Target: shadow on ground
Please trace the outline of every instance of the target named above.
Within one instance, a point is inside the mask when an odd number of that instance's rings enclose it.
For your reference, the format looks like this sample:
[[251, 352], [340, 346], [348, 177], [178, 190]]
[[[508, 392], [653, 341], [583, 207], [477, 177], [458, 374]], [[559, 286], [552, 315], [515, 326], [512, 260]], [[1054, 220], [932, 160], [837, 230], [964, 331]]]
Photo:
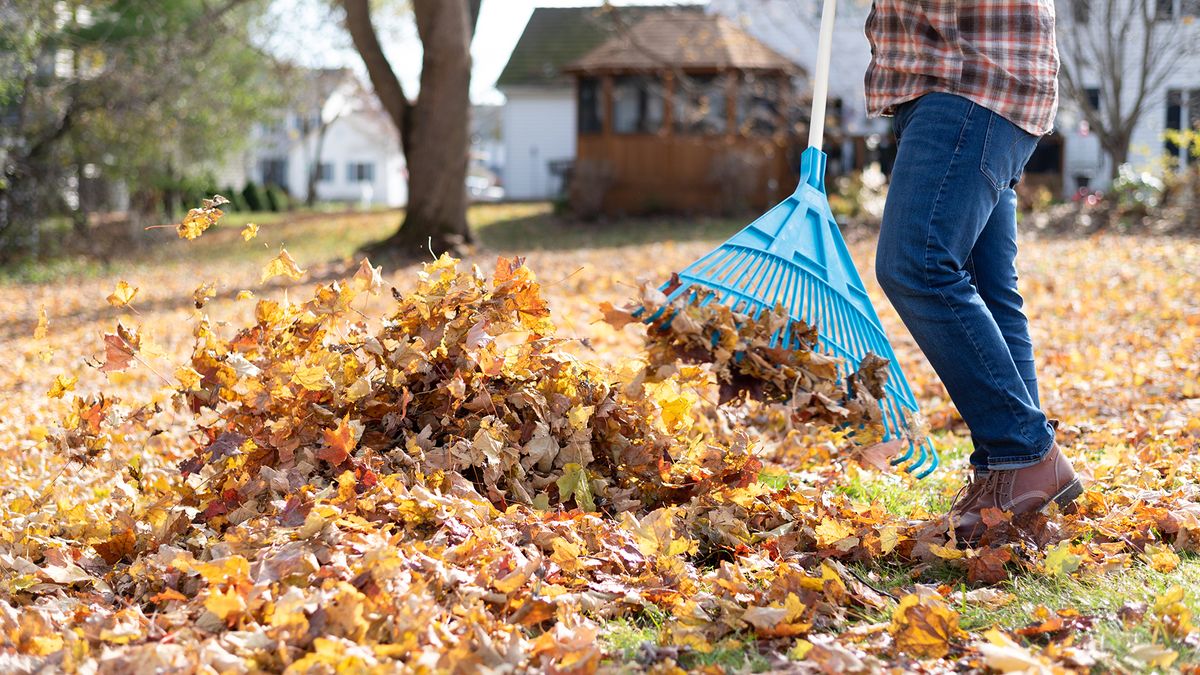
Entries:
[[660, 216], [583, 221], [570, 217], [559, 216], [547, 211], [505, 219], [475, 226], [475, 233], [480, 247], [492, 251], [563, 250], [645, 245], [655, 243], [710, 240], [715, 241], [725, 239], [757, 217], [748, 213], [741, 216], [721, 217], [699, 216]]

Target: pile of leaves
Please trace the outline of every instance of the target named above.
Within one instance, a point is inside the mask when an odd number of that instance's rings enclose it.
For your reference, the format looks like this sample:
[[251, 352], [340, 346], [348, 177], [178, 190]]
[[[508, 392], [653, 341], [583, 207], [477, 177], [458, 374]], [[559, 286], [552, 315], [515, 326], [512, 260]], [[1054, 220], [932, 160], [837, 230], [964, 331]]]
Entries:
[[[50, 394], [70, 400], [60, 426], [41, 433], [78, 470], [90, 470], [118, 452], [139, 456], [110, 481], [105, 520], [80, 519], [81, 505], [22, 497], [6, 503], [7, 537], [0, 541], [0, 621], [5, 669], [268, 671], [595, 671], [607, 656], [598, 640], [605, 621], [653, 623], [657, 636], [630, 659], [646, 668], [672, 673], [691, 656], [741, 641], [825, 672], [867, 672], [893, 668], [1091, 668], [1097, 654], [1073, 639], [1093, 618], [1042, 609], [1025, 634], [965, 632], [956, 608], [965, 602], [1000, 607], [1014, 599], [995, 589], [916, 585], [895, 597], [855, 570], [860, 563], [956, 567], [971, 585], [995, 584], [1016, 573], [1062, 574], [1102, 573], [1138, 559], [1163, 570], [1179, 564], [1178, 552], [1200, 550], [1200, 496], [1194, 486], [1146, 490], [1135, 496], [1088, 491], [1073, 515], [985, 514], [992, 528], [981, 548], [959, 549], [946, 522], [920, 510], [900, 518], [880, 504], [854, 500], [838, 487], [857, 468], [841, 460], [800, 480], [763, 480], [761, 454], [768, 446], [834, 454], [849, 433], [880, 433], [870, 409], [887, 374], [883, 363], [870, 362], [846, 384], [837, 385], [838, 364], [809, 349], [775, 350], [771, 339], [785, 319], [778, 311], [756, 321], [721, 308], [675, 308], [676, 317], [648, 328], [646, 353], [628, 369], [603, 366], [570, 355], [531, 270], [516, 260], [499, 260], [491, 278], [445, 257], [427, 265], [381, 320], [368, 320], [355, 304], [384, 288], [380, 271], [364, 261], [352, 277], [318, 285], [307, 301], [258, 299], [250, 322], [235, 330], [198, 312], [189, 362], [173, 366], [150, 337], [122, 324], [105, 337], [101, 370], [114, 374], [143, 367], [170, 385], [170, 395], [127, 401], [98, 394], [70, 394], [75, 382], [56, 380]], [[1186, 603], [1168, 593], [1157, 604], [1128, 611], [1181, 640], [1198, 633]], [[1200, 477], [1195, 461], [1148, 455], [1146, 471]], [[303, 276], [295, 261], [281, 250], [262, 278]], [[127, 306], [137, 290], [117, 290], [109, 304]], [[815, 344], [812, 327], [795, 327], [802, 347]], [[611, 322], [629, 319], [626, 311], [604, 308]], [[640, 303], [657, 311], [656, 296], [646, 289]], [[1014, 640], [1033, 636], [1044, 646], [1030, 648]], [[212, 295], [202, 286], [195, 295], [198, 308]], [[718, 404], [730, 387], [743, 393]]]
[[[714, 299], [712, 292], [704, 290], [683, 294], [673, 303], [667, 298], [681, 283], [676, 274], [662, 290], [648, 283], [641, 286], [638, 302], [619, 309], [606, 302], [599, 306], [609, 324], [618, 329], [643, 318], [647, 324], [646, 353], [647, 374], [651, 379], [676, 374], [680, 363], [705, 364], [719, 385], [719, 404], [740, 398], [742, 402], [783, 403], [798, 423], [856, 429], [859, 444], [878, 440], [883, 430], [880, 404], [888, 376], [888, 361], [869, 352], [854, 371], [846, 361], [818, 350], [818, 327], [793, 319], [781, 304], [752, 317]], [[902, 421], [914, 436], [921, 432], [918, 421], [909, 417]]]

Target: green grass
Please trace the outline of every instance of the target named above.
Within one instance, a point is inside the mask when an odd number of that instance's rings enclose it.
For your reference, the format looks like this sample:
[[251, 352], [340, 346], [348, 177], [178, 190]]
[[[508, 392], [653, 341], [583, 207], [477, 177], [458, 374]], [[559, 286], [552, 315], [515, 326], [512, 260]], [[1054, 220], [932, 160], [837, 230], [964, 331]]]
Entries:
[[[71, 253], [61, 245], [49, 245], [40, 257], [18, 261], [0, 268], [0, 284], [48, 283], [74, 278], [88, 278], [145, 267], [188, 263], [217, 264], [262, 261], [264, 251], [276, 251], [282, 246], [305, 264], [347, 260], [365, 245], [385, 238], [399, 228], [404, 216], [403, 210], [372, 210], [360, 212], [332, 212], [326, 207], [282, 213], [227, 213], [219, 224], [193, 242], [179, 241], [171, 225], [151, 230], [141, 245], [125, 247], [101, 257]], [[554, 214], [551, 203], [474, 204], [467, 214], [479, 248], [501, 252], [642, 245], [653, 242], [724, 238], [741, 227], [746, 219], [664, 217], [583, 222]], [[60, 219], [47, 224], [47, 241], [65, 241], [74, 235], [68, 222]], [[259, 234], [248, 246], [238, 233], [251, 221], [259, 226]]]
[[[1128, 603], [1144, 603], [1149, 606], [1175, 585], [1185, 589], [1185, 604], [1200, 617], [1200, 597], [1192, 592], [1200, 587], [1200, 556], [1184, 555], [1179, 568], [1169, 573], [1158, 572], [1138, 560], [1114, 573], [1081, 577], [1051, 576], [1038, 571], [1022, 572], [991, 588], [1013, 594], [1015, 601], [998, 608], [967, 602], [957, 606], [963, 628], [976, 634], [994, 626], [1013, 631], [1034, 624], [1034, 613], [1040, 605], [1053, 611], [1073, 610], [1096, 619], [1088, 638], [1105, 659], [1096, 664], [1092, 672], [1140, 671], [1139, 663], [1129, 659], [1130, 652], [1139, 645], [1158, 644], [1179, 653], [1176, 665], [1200, 661], [1200, 645], [1190, 645], [1168, 635], [1151, 609], [1140, 622], [1123, 623], [1117, 612]], [[888, 512], [905, 518], [917, 512], [940, 513], [949, 507], [963, 474], [957, 471], [940, 471], [917, 484], [895, 475], [853, 475], [837, 489], [858, 502], [882, 505]], [[947, 561], [925, 566], [902, 565], [881, 562], [852, 564], [851, 569], [878, 589], [899, 597], [911, 592], [916, 584], [947, 585], [957, 590], [971, 591], [964, 570]], [[614, 664], [634, 662], [647, 646], [659, 645], [661, 621], [639, 619], [606, 622], [603, 637], [604, 646]], [[753, 672], [767, 668], [770, 661], [753, 640], [736, 635], [706, 654], [684, 649], [679, 659], [684, 668], [718, 663], [731, 672]], [[971, 449], [968, 440], [944, 436], [937, 441], [945, 463], [961, 467]], [[781, 490], [794, 480], [786, 470], [768, 467], [759, 474], [759, 483]], [[860, 624], [890, 621], [892, 606], [877, 610], [867, 610], [856, 618]], [[1037, 649], [1037, 640], [1026, 643]]]
[[[1118, 616], [1118, 610], [1127, 603], [1143, 603], [1152, 607], [1156, 598], [1174, 586], [1181, 586], [1185, 591], [1185, 604], [1194, 612], [1200, 611], [1200, 604], [1191, 590], [1200, 587], [1200, 557], [1184, 557], [1179, 567], [1170, 573], [1158, 572], [1139, 562], [1117, 572], [1080, 578], [1048, 575], [1037, 572], [1018, 574], [1006, 581], [991, 587], [1014, 595], [1016, 599], [1004, 607], [993, 608], [965, 602], [954, 607], [960, 614], [962, 628], [974, 632], [993, 627], [1015, 630], [1034, 624], [1034, 612], [1040, 605], [1052, 611], [1071, 610], [1098, 619], [1090, 634], [1096, 648], [1115, 661], [1097, 664], [1096, 672], [1107, 672], [1116, 665], [1131, 666], [1125, 660], [1132, 649], [1140, 644], [1155, 643], [1179, 652], [1178, 663], [1193, 663], [1200, 659], [1200, 649], [1168, 636], [1150, 611], [1142, 621], [1126, 625]], [[969, 591], [964, 572], [947, 563], [929, 567], [914, 575], [912, 567], [890, 565], [855, 565], [854, 569], [859, 575], [872, 580], [873, 585], [898, 597], [907, 592], [915, 583], [942, 584]], [[866, 615], [867, 621], [889, 621], [889, 609]]]
[[483, 247], [499, 250], [598, 248], [641, 245], [665, 241], [717, 240], [726, 238], [751, 221], [752, 217], [728, 218], [670, 216], [601, 220], [592, 223], [554, 215], [551, 205], [543, 203], [475, 206], [469, 219]]
[[[660, 646], [659, 636], [663, 619], [658, 620], [658, 625], [650, 624], [639, 618], [632, 620], [622, 618], [605, 623], [601, 636], [602, 645], [608, 657], [608, 666], [631, 665], [642, 660], [658, 661], [664, 653], [655, 650]], [[761, 672], [769, 668], [770, 664], [765, 654], [760, 651], [752, 635], [736, 633], [713, 645], [712, 651], [703, 652], [692, 649], [680, 649], [676, 660], [677, 664], [686, 669], [717, 665], [731, 672]], [[650, 608], [650, 612], [662, 615], [662, 610]]]

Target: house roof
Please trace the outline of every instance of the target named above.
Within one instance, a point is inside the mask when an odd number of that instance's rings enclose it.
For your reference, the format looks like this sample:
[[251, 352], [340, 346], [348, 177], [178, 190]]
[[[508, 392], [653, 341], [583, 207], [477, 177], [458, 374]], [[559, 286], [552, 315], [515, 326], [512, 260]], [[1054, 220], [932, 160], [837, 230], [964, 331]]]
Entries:
[[645, 5], [641, 6], [561, 7], [540, 7], [535, 9], [496, 84], [498, 88], [514, 86], [567, 86], [572, 80], [562, 72], [562, 68], [604, 42], [615, 34], [617, 26], [631, 25], [648, 16], [663, 14], [677, 16], [702, 13], [702, 7], [698, 5]]
[[650, 70], [672, 67], [690, 69], [797, 70], [798, 66], [792, 61], [748, 34], [724, 16], [712, 14], [687, 13], [679, 15], [650, 15], [622, 30], [565, 67], [570, 72], [608, 70]]

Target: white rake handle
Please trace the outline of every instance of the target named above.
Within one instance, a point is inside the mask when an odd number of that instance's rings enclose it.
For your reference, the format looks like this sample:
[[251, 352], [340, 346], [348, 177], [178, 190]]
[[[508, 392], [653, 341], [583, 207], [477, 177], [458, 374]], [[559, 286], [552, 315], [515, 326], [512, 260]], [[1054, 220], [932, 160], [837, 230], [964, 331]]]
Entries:
[[834, 24], [836, 9], [836, 0], [824, 0], [818, 46], [810, 125], [809, 146], [822, 150], [824, 125], [825, 119]]

